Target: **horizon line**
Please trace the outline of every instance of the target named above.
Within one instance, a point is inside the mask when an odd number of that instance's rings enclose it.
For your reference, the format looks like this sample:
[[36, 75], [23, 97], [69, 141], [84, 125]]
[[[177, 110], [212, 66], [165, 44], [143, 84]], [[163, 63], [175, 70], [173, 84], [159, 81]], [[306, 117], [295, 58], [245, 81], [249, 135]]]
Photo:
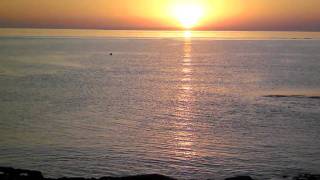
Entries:
[[168, 28], [169, 29], [163, 28], [91, 28], [71, 27], [37, 27], [39, 26], [34, 27], [30, 27], [10, 26], [0, 26], [0, 29], [41, 29], [46, 30], [44, 29], [59, 30], [88, 30], [115, 31], [184, 31], [205, 32], [213, 32], [211, 31], [222, 32], [248, 32], [252, 31], [253, 32], [320, 32], [320, 28], [319, 30], [305, 29], [244, 29], [246, 28], [240, 29], [220, 29], [222, 28], [214, 29], [202, 29], [198, 28], [190, 29]]

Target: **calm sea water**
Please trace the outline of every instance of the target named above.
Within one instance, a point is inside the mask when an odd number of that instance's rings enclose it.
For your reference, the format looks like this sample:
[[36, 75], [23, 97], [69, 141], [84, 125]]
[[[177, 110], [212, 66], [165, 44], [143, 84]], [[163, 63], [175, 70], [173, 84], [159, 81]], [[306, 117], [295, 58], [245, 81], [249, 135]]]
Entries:
[[49, 177], [74, 176], [92, 177], [158, 173], [184, 179], [222, 178], [227, 176], [248, 174], [261, 179], [266, 179], [299, 173], [320, 173], [320, 48], [319, 33], [257, 32], [211, 32], [202, 33], [164, 32], [101, 31], [97, 32], [87, 31], [76, 32], [72, 30], [13, 30], [2, 29], [0, 40], [0, 165], [39, 170]]

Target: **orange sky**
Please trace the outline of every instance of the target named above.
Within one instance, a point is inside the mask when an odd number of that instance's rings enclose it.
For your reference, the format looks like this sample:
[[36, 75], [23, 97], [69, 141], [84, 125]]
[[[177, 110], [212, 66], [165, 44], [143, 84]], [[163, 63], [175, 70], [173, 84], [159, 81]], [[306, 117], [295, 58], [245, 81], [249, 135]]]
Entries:
[[36, 27], [59, 28], [82, 28], [105, 29], [183, 29], [182, 25], [175, 16], [172, 9], [180, 6], [193, 5], [201, 7], [204, 12], [193, 29], [210, 30], [313, 30], [320, 31], [320, 0], [0, 0], [0, 27]]

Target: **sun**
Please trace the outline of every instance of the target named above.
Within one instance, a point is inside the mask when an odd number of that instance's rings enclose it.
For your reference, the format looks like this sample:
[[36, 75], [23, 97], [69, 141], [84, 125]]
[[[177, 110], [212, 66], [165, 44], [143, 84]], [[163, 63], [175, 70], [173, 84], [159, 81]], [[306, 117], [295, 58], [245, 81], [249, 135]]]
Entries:
[[202, 6], [195, 4], [187, 4], [183, 5], [176, 5], [173, 9], [173, 13], [174, 17], [178, 20], [183, 28], [187, 29], [191, 29], [197, 25], [202, 17], [204, 13], [203, 11], [204, 11]]

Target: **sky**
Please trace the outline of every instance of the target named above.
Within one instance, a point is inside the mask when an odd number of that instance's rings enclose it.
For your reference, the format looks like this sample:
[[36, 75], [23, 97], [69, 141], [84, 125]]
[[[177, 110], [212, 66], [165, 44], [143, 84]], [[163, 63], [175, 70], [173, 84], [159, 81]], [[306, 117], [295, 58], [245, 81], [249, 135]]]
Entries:
[[288, 30], [298, 31], [300, 30], [311, 31], [320, 31], [320, 0], [0, 0], [0, 27], [19, 27], [42, 28], [72, 28], [95, 29], [143, 29], [176, 30], [183, 29], [206, 30]]

